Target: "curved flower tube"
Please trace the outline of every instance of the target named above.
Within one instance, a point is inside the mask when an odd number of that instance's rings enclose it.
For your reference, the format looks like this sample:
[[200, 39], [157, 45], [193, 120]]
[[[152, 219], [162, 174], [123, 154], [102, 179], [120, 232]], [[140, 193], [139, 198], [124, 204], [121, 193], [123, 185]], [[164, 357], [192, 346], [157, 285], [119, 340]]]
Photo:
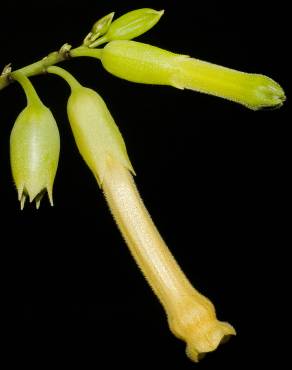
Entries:
[[48, 72], [57, 74], [65, 79], [71, 87], [71, 93], [67, 107], [69, 119], [76, 143], [81, 154], [87, 164], [94, 174], [103, 191], [113, 216], [136, 262], [165, 309], [171, 331], [178, 337], [186, 341], [187, 345], [187, 354], [194, 361], [198, 361], [201, 355], [217, 348], [220, 342], [229, 336], [235, 334], [233, 327], [227, 323], [218, 321], [216, 317], [214, 306], [209, 300], [194, 289], [180, 268], [160, 235], [146, 209], [136, 187], [131, 174], [133, 170], [127, 155], [124, 141], [103, 100], [97, 93], [80, 85], [68, 72], [58, 67], [49, 67]]

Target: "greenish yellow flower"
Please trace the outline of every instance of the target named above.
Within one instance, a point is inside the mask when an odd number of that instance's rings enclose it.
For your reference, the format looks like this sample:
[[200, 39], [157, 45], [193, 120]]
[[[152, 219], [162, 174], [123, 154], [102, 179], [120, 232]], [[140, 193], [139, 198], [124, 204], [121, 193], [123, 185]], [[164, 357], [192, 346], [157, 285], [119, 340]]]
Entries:
[[282, 105], [285, 99], [285, 95], [281, 86], [269, 77], [259, 74], [246, 73], [223, 67], [186, 56], [173, 53], [147, 44], [140, 43], [133, 41], [119, 40], [110, 42], [101, 50], [91, 50], [86, 54], [100, 59], [105, 69], [109, 72], [118, 77], [134, 82], [148, 84], [169, 85], [181, 89], [185, 88], [210, 94], [234, 101], [254, 110], [269, 107], [277, 107]]
[[82, 86], [66, 71], [58, 67], [48, 67], [48, 72], [57, 74], [65, 79], [71, 87], [71, 95], [68, 102], [68, 115], [76, 143], [82, 156], [94, 174], [102, 189], [115, 220], [134, 258], [165, 309], [170, 329], [177, 337], [184, 340], [187, 345], [187, 355], [194, 361], [198, 361], [202, 354], [215, 350], [220, 343], [230, 336], [236, 334], [234, 329], [229, 323], [218, 321], [213, 304], [192, 286], [180, 268], [160, 235], [144, 205], [131, 175], [132, 167], [128, 157], [123, 139], [108, 110], [101, 97], [93, 91]]
[[25, 76], [18, 73], [14, 73], [13, 78], [21, 83], [27, 96], [27, 106], [19, 115], [13, 127], [10, 138], [10, 155], [12, 174], [17, 188], [19, 201], [21, 202], [21, 209], [23, 209], [26, 198], [29, 197], [30, 202], [35, 201], [38, 209], [43, 194], [47, 191], [51, 205], [53, 205], [52, 189], [58, 163], [60, 148], [60, 141], [58, 128], [54, 118], [50, 110], [41, 102], [29, 80]]

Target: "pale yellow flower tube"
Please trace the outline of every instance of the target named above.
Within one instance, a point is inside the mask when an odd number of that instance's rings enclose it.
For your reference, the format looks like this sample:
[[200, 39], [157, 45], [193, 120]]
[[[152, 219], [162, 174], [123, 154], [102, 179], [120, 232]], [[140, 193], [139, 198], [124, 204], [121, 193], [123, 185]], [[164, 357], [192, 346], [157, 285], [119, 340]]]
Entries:
[[103, 100], [96, 92], [80, 85], [69, 73], [58, 67], [49, 67], [48, 72], [60, 75], [68, 82], [71, 88], [71, 95], [68, 101], [67, 110], [70, 123], [78, 149], [87, 164], [95, 176], [104, 193], [112, 214], [135, 260], [155, 293], [165, 309], [171, 331], [187, 343], [187, 354], [194, 361], [198, 361], [201, 355], [217, 348], [220, 342], [230, 335], [234, 335], [235, 331], [231, 325], [217, 320], [213, 304], [206, 298], [194, 289], [178, 265], [153, 223], [140, 197], [131, 174], [133, 170], [127, 154], [123, 139], [108, 110]]
[[156, 228], [138, 192], [131, 174], [123, 165], [109, 158], [108, 167], [103, 180], [102, 188], [114, 218], [135, 260], [139, 266], [148, 282], [164, 307], [167, 315], [169, 326], [173, 334], [187, 343], [186, 353], [196, 363], [202, 355], [216, 349], [219, 344], [231, 335], [235, 335], [235, 331], [231, 325], [217, 320], [213, 304], [196, 290], [192, 286], [178, 265]]

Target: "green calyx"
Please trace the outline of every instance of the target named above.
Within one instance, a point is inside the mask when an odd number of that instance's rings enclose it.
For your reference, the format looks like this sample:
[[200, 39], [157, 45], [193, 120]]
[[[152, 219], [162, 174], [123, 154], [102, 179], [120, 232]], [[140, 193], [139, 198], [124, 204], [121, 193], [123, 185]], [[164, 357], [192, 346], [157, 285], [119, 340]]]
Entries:
[[40, 100], [30, 81], [23, 75], [14, 73], [13, 78], [19, 82], [23, 87], [27, 97], [27, 105], [17, 118], [12, 130], [10, 138], [10, 157], [12, 173], [17, 189], [19, 201], [21, 202], [21, 209], [23, 209], [27, 196], [31, 202], [35, 199], [37, 208], [39, 208], [40, 201], [46, 190], [47, 191], [51, 205], [53, 205], [53, 199], [52, 194], [53, 184], [57, 169], [60, 149], [60, 140], [59, 133], [56, 122], [51, 112]]
[[69, 120], [76, 144], [82, 157], [95, 176], [100, 186], [102, 186], [103, 179], [108, 166], [108, 161], [112, 158], [120, 163], [134, 173], [134, 171], [129, 159], [123, 138], [106, 105], [101, 96], [91, 89], [82, 86], [77, 81], [70, 73], [59, 67], [48, 67], [48, 72], [58, 75], [66, 80], [70, 86], [71, 92], [67, 105], [67, 111]]

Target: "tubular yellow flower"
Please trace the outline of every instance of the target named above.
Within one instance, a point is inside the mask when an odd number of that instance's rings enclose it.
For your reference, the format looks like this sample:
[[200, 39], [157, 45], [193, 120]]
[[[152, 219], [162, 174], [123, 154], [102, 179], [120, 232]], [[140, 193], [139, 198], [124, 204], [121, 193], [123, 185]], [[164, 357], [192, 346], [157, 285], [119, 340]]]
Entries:
[[72, 90], [68, 103], [68, 116], [79, 151], [94, 174], [103, 191], [114, 218], [135, 260], [141, 269], [145, 277], [165, 309], [171, 331], [178, 337], [186, 341], [187, 345], [187, 355], [194, 361], [198, 361], [202, 354], [214, 350], [227, 337], [236, 333], [233, 327], [227, 323], [218, 321], [213, 304], [193, 288], [180, 268], [158, 232], [141, 199], [131, 175], [132, 167], [128, 158], [124, 141], [101, 97], [91, 90], [83, 87], [67, 72], [58, 67], [49, 67], [48, 72], [58, 74], [68, 82]]
[[59, 132], [54, 118], [51, 112], [47, 107], [43, 105], [28, 78], [17, 72], [13, 72], [12, 77], [20, 83], [24, 89], [27, 97], [27, 106], [19, 115], [13, 127], [10, 138], [10, 155], [12, 174], [17, 188], [19, 200], [23, 209], [27, 195], [30, 201], [36, 200], [36, 207], [39, 208], [40, 202], [45, 191], [47, 191], [51, 205], [53, 205], [52, 189], [58, 163], [60, 148], [60, 143]]
[[139, 194], [132, 177], [125, 167], [109, 157], [108, 167], [103, 180], [102, 188], [114, 218], [136, 262], [139, 266], [148, 282], [159, 299], [166, 312], [169, 326], [173, 334], [187, 343], [186, 352], [189, 358], [196, 362], [206, 353], [214, 350], [231, 335], [235, 335], [235, 330], [230, 324], [217, 320], [214, 306], [209, 300], [198, 292], [190, 283], [175, 260], [156, 228]]
[[[109, 43], [101, 50], [91, 50], [87, 52], [83, 50], [85, 55], [96, 57], [100, 59], [105, 69], [109, 72], [118, 77], [134, 82], [149, 84], [169, 85], [181, 89], [185, 88], [221, 97], [241, 104], [251, 109], [256, 110], [268, 107], [278, 107], [282, 105], [285, 99], [285, 95], [281, 86], [269, 77], [259, 74], [246, 73], [223, 67], [186, 56], [173, 53], [150, 45], [128, 40], [117, 40]], [[82, 56], [82, 49], [76, 53]]]

